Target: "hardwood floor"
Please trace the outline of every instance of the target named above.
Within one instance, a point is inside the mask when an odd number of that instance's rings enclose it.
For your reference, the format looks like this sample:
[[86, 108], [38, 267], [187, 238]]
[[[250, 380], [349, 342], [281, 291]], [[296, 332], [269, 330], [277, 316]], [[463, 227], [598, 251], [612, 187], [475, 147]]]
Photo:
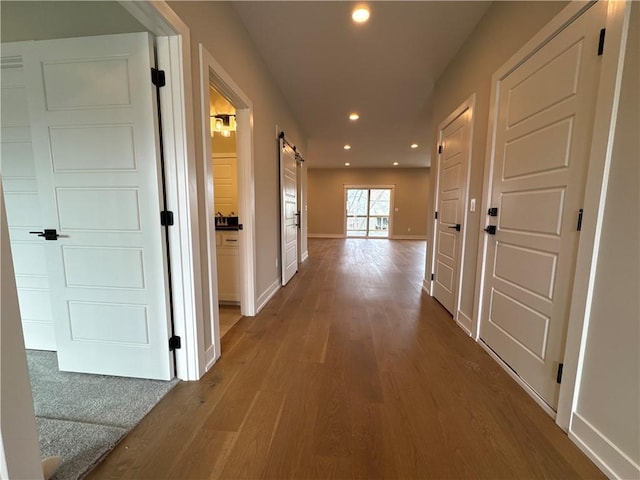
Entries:
[[223, 357], [200, 382], [180, 383], [87, 478], [281, 479], [378, 478], [419, 479], [605, 478], [602, 474], [513, 380], [453, 322], [449, 313], [420, 289], [424, 273], [424, 242], [350, 239], [344, 240], [314, 240], [309, 240], [309, 258], [287, 287], [281, 289], [262, 312], [254, 318], [243, 318], [223, 338]]
[[220, 334], [221, 338], [239, 321], [242, 316], [240, 312], [240, 307], [232, 305], [224, 305], [220, 304], [219, 307], [219, 318]]

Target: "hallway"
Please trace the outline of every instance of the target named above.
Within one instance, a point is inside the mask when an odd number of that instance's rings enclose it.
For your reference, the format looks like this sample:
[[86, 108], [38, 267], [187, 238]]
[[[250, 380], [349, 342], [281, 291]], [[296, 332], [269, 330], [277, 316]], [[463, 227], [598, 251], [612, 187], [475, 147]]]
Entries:
[[424, 273], [425, 242], [350, 239], [309, 240], [309, 258], [286, 288], [281, 289], [262, 312], [254, 318], [242, 318], [223, 338], [223, 357], [200, 382], [178, 384], [87, 478], [191, 478], [274, 478], [420, 478], [605, 478], [543, 410], [476, 344], [453, 322], [447, 311], [420, 289]]

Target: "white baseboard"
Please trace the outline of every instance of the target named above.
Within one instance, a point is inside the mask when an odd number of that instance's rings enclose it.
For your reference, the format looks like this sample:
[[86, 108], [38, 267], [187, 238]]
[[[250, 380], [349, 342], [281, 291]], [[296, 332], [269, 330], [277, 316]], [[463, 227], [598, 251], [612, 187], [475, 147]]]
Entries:
[[555, 420], [556, 413], [549, 405], [545, 403], [543, 399], [525, 382], [497, 355], [480, 339], [476, 340], [482, 348], [508, 373], [511, 378], [515, 380], [536, 403], [549, 415]]
[[622, 479], [640, 478], [640, 466], [623, 452], [610, 440], [601, 432], [578, 413], [574, 412], [572, 416], [572, 420], [568, 436], [609, 478]]
[[214, 346], [210, 346], [205, 352], [205, 372], [208, 372], [211, 368], [217, 361], [220, 357], [220, 355], [216, 355], [216, 352]]
[[391, 235], [389, 238], [393, 240], [427, 240], [427, 236], [423, 235]]
[[430, 287], [431, 289], [431, 281], [426, 279], [423, 279], [422, 289], [429, 295], [431, 296]]
[[301, 255], [301, 263], [307, 260], [309, 255], [308, 252], [309, 251], [304, 251]]
[[260, 312], [269, 301], [281, 287], [280, 279], [276, 279], [257, 299], [257, 303], [256, 316]]
[[459, 309], [457, 313], [456, 323], [470, 336], [472, 336], [472, 325], [473, 323], [471, 318], [465, 314]]
[[341, 238], [346, 238], [344, 234], [307, 234], [308, 239], [309, 238], [338, 238], [343, 239]]

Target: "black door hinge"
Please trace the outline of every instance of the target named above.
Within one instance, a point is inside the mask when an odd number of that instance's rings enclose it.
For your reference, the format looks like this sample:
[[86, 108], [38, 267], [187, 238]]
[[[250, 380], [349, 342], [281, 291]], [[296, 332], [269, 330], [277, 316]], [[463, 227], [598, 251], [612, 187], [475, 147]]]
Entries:
[[169, 351], [173, 351], [177, 349], [181, 349], [181, 337], [175, 335], [169, 338]]
[[154, 85], [158, 87], [164, 87], [166, 84], [165, 71], [154, 68], [151, 68], [151, 78], [153, 85]]
[[431, 279], [433, 282], [434, 278], [434, 273], [432, 273], [431, 275]]
[[438, 148], [438, 153], [441, 154], [443, 150], [443, 146], [441, 145], [439, 145]]
[[491, 235], [495, 235], [497, 230], [496, 231], [496, 226], [492, 225], [489, 225], [483, 230], [487, 233]]
[[435, 211], [435, 219], [438, 219], [438, 213], [439, 212]]
[[577, 226], [577, 231], [581, 231], [583, 216], [583, 209], [579, 209], [578, 215]]
[[559, 363], [558, 365], [557, 376], [556, 380], [558, 384], [561, 384], [563, 371], [563, 363]]
[[170, 226], [174, 225], [174, 216], [172, 211], [161, 211], [160, 213], [160, 217], [161, 225], [164, 226]]
[[605, 37], [606, 29], [602, 28], [600, 31], [598, 47], [598, 51], [597, 55], [599, 56], [603, 55], [604, 49]]

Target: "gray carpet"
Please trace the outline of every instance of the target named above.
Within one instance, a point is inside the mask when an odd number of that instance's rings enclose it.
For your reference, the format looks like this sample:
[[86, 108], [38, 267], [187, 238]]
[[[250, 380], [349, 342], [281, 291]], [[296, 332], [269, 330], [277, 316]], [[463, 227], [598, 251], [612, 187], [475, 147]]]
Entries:
[[27, 355], [42, 456], [62, 455], [62, 463], [54, 478], [58, 480], [82, 478], [103, 457], [147, 414], [178, 381], [177, 378], [170, 382], [62, 372], [58, 371], [56, 354], [51, 352], [29, 350]]

